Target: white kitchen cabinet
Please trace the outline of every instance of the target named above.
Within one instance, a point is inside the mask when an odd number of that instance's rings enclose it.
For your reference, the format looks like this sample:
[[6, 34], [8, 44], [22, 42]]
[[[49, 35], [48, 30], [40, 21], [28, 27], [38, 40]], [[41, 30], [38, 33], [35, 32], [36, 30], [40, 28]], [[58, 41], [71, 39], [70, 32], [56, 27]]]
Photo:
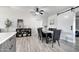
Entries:
[[15, 52], [16, 50], [16, 35], [14, 35], [1, 44], [0, 45], [0, 52]]

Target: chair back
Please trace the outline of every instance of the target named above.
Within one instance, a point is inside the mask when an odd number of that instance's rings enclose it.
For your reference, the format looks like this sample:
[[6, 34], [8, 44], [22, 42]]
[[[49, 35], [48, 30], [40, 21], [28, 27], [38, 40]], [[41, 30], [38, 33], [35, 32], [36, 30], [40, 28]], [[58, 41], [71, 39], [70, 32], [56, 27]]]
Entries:
[[38, 28], [38, 33], [39, 37], [46, 37], [46, 35], [47, 34], [43, 33], [42, 28]]
[[49, 28], [50, 31], [55, 31], [57, 29], [55, 28]]
[[54, 32], [53, 39], [55, 43], [57, 39], [58, 41], [60, 39], [61, 31], [62, 30], [55, 30]]

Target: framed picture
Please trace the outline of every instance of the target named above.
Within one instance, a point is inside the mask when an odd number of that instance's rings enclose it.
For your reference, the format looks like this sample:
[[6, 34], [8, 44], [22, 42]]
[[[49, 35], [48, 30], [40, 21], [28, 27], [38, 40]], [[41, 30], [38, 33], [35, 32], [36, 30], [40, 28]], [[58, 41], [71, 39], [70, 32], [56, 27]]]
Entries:
[[50, 25], [54, 25], [54, 19], [50, 19]]
[[57, 19], [57, 15], [52, 15], [54, 16], [50, 16], [49, 19], [49, 25], [54, 25], [55, 24]]

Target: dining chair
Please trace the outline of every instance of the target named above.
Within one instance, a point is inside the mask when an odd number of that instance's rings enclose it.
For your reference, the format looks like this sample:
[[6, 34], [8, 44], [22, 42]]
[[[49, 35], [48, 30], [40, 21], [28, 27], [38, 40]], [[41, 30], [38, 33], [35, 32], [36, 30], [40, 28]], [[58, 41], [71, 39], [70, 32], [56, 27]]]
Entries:
[[38, 33], [38, 39], [39, 37], [41, 41], [41, 33], [40, 32], [41, 28], [39, 28], [37, 29]]
[[[42, 29], [40, 29], [40, 33], [42, 42], [44, 41], [45, 38], [46, 40], [46, 33], [43, 32]], [[47, 44], [47, 41], [46, 42]]]
[[[40, 37], [40, 41], [41, 39], [43, 43], [44, 39], [47, 39], [46, 35], [47, 34], [43, 32], [42, 29], [43, 28], [38, 28], [38, 36]], [[45, 42], [48, 43], [48, 41]]]
[[[53, 31], [53, 37], [51, 33], [48, 34], [49, 39], [50, 38], [53, 38], [56, 31], [56, 28], [49, 28], [49, 31]], [[57, 41], [54, 39], [51, 40], [55, 43]]]
[[53, 31], [53, 36], [50, 34], [48, 34], [49, 40], [51, 37], [52, 45], [53, 48], [53, 44], [56, 43], [57, 40], [59, 47], [60, 45], [60, 41], [59, 43], [61, 32], [62, 31], [55, 28], [49, 28], [50, 31]]
[[55, 31], [57, 29], [55, 28], [49, 28], [49, 31]]
[[55, 32], [53, 34], [53, 39], [52, 46], [53, 48], [53, 42], [54, 44], [57, 40], [59, 47], [60, 45], [60, 41], [59, 43], [61, 32], [61, 30], [57, 30], [59, 29], [55, 30]]

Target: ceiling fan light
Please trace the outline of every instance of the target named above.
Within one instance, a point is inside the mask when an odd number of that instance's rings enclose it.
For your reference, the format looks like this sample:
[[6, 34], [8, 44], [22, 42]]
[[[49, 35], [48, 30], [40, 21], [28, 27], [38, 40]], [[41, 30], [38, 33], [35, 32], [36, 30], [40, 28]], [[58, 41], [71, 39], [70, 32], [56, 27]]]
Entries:
[[35, 12], [36, 15], [39, 15], [39, 12]]

